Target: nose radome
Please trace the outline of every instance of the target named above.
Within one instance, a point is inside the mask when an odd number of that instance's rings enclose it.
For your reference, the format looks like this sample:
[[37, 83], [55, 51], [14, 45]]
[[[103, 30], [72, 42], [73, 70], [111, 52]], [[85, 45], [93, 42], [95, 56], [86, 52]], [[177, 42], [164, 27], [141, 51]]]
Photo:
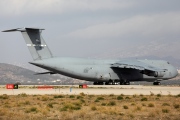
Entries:
[[178, 74], [178, 70], [174, 68], [172, 72], [174, 73], [172, 73], [175, 78]]

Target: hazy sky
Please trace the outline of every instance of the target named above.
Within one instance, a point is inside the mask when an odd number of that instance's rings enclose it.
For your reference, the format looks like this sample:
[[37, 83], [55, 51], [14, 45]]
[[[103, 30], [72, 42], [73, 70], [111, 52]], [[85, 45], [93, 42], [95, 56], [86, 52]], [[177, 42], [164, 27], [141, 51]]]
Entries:
[[[70, 56], [74, 57], [113, 58], [134, 57], [152, 55], [161, 57], [170, 56], [180, 58], [180, 0], [107, 0], [0, 0], [0, 30], [23, 27], [39, 27], [47, 30], [44, 30], [42, 35], [52, 52], [56, 56]], [[21, 62], [24, 63], [32, 61], [31, 56], [20, 33], [17, 32], [7, 33], [0, 32], [0, 47], [1, 63]]]

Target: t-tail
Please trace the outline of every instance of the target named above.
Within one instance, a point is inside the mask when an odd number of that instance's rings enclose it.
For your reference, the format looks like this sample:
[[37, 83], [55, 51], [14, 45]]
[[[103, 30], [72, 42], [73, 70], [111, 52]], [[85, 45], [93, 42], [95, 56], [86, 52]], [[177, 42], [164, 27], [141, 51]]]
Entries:
[[24, 38], [28, 48], [34, 60], [39, 60], [46, 59], [54, 57], [53, 56], [47, 45], [43, 39], [41, 35], [43, 29], [37, 28], [16, 28], [18, 29], [14, 29], [2, 31], [3, 32], [7, 32], [20, 31], [22, 34]]

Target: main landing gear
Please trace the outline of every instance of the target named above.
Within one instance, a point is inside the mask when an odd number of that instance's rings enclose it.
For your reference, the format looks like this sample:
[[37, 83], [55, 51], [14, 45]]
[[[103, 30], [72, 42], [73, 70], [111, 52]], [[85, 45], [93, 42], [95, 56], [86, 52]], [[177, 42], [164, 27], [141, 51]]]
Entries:
[[161, 85], [161, 83], [157, 81], [153, 82], [153, 85]]
[[123, 82], [125, 81], [121, 82], [120, 81], [120, 85], [130, 85], [130, 82], [128, 81]]
[[110, 80], [107, 82], [105, 82], [105, 85], [119, 85], [119, 83], [116, 79], [115, 81]]
[[120, 85], [130, 85], [130, 84], [129, 80], [123, 79], [120, 81]]
[[107, 82], [94, 82], [93, 85], [130, 85], [130, 82], [126, 80], [121, 81], [117, 80], [112, 81], [114, 80], [110, 80]]
[[104, 85], [104, 82], [94, 82], [93, 85]]

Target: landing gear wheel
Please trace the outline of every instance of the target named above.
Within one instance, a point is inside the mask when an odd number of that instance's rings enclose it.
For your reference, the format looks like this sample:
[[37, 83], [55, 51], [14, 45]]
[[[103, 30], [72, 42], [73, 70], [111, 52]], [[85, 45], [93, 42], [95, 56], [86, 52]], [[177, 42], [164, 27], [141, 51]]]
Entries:
[[124, 82], [120, 82], [120, 85], [124, 85]]
[[115, 82], [115, 85], [119, 85], [119, 82]]
[[130, 85], [130, 82], [125, 82], [125, 85]]
[[105, 82], [105, 85], [109, 85], [109, 82]]
[[114, 83], [115, 85], [119, 85], [121, 83], [117, 80], [115, 80]]
[[120, 85], [130, 85], [130, 82], [126, 80], [122, 80], [120, 83]]
[[93, 85], [103, 85], [103, 82], [94, 82]]
[[154, 82], [153, 85], [161, 85], [161, 83], [159, 82]]
[[120, 83], [117, 81], [108, 80], [110, 81], [106, 82], [105, 81], [105, 85], [118, 85]]
[[97, 85], [97, 82], [94, 82], [93, 85]]
[[113, 85], [113, 82], [111, 81], [108, 82], [109, 85]]

